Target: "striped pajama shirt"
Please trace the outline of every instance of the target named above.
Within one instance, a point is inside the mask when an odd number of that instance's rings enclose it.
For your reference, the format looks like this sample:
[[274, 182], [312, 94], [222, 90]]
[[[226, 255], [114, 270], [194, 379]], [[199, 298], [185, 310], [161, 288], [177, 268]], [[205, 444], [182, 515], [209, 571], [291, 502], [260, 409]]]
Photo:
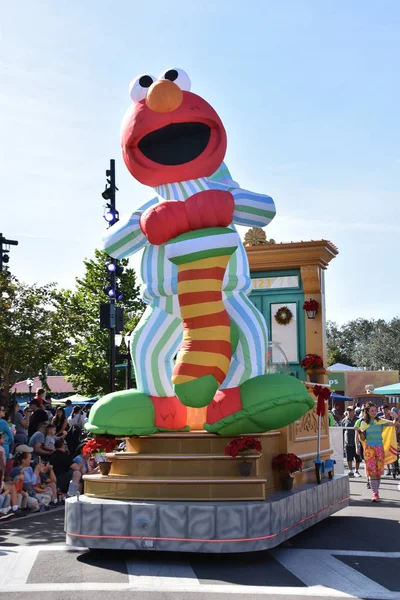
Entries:
[[[103, 239], [105, 252], [117, 259], [125, 258], [144, 248], [141, 266], [142, 291], [143, 299], [149, 305], [132, 335], [131, 350], [138, 388], [151, 396], [168, 397], [175, 395], [171, 380], [175, 357], [182, 341], [183, 328], [178, 297], [178, 267], [166, 257], [166, 245], [156, 246], [149, 244], [140, 228], [140, 216], [147, 209], [161, 201], [175, 200], [183, 201], [197, 192], [212, 189], [228, 191], [233, 195], [235, 202], [233, 222], [229, 227], [235, 231], [235, 224], [239, 225], [263, 227], [271, 221], [275, 214], [274, 202], [270, 197], [242, 190], [231, 178], [224, 162], [213, 177], [159, 186], [155, 189], [157, 196], [107, 230]], [[267, 326], [264, 318], [247, 297], [252, 288], [247, 255], [241, 242], [230, 259], [223, 280], [223, 301], [230, 318], [236, 323], [239, 333], [239, 342], [231, 360], [229, 369], [220, 389], [239, 386], [244, 382], [265, 372], [267, 337]]]

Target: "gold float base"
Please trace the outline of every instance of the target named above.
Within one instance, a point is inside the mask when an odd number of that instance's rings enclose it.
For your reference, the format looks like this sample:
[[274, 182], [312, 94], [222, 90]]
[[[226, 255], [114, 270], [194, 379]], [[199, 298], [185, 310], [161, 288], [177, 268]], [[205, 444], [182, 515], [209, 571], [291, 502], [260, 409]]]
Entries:
[[[126, 439], [126, 451], [108, 454], [107, 458], [112, 463], [109, 475], [105, 476], [98, 474], [84, 476], [85, 495], [91, 497], [126, 500], [198, 500], [202, 501], [257, 500], [265, 500], [267, 478], [261, 474], [259, 465], [262, 455], [256, 452], [251, 455], [234, 459], [224, 453], [226, 446], [232, 438], [221, 437], [202, 431], [184, 433], [166, 433], [140, 437], [131, 437]], [[239, 461], [252, 462], [252, 472], [250, 476], [241, 476], [239, 472]], [[268, 437], [276, 437], [280, 432], [251, 435], [260, 441]]]

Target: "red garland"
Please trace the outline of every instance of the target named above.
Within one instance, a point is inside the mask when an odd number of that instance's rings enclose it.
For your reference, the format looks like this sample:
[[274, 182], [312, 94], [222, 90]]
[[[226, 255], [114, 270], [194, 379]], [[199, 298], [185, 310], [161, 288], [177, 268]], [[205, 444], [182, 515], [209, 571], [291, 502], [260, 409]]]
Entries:
[[282, 453], [273, 458], [272, 463], [273, 469], [281, 471], [290, 474], [302, 470], [302, 460], [293, 453]]
[[257, 450], [258, 452], [262, 452], [262, 448], [261, 443], [257, 440], [249, 436], [243, 436], [233, 440], [226, 446], [225, 450], [225, 454], [229, 455], [233, 458], [236, 458], [238, 454], [240, 454], [248, 450], [253, 449]]
[[331, 393], [330, 388], [318, 385], [313, 386], [313, 392], [317, 399], [317, 407], [316, 409], [317, 415], [323, 417], [325, 414], [325, 401], [330, 398]]
[[323, 367], [323, 363], [322, 359], [319, 355], [313, 354], [307, 354], [304, 358], [301, 363], [301, 366], [307, 369], [317, 368], [321, 368]]

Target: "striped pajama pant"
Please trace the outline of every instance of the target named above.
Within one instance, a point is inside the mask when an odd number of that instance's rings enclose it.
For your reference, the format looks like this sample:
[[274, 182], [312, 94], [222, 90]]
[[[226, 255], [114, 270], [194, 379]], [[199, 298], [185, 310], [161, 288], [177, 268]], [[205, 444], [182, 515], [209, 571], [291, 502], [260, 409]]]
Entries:
[[[131, 351], [138, 389], [150, 395], [160, 397], [174, 397], [174, 392], [171, 380], [175, 357], [179, 349], [182, 340], [183, 328], [181, 318], [156, 306], [149, 305], [133, 333], [131, 339]], [[231, 360], [230, 367], [221, 389], [236, 387], [250, 379], [265, 373], [267, 341], [267, 325], [262, 315], [243, 292], [224, 294], [224, 304], [231, 320], [235, 322], [239, 331], [239, 342]]]

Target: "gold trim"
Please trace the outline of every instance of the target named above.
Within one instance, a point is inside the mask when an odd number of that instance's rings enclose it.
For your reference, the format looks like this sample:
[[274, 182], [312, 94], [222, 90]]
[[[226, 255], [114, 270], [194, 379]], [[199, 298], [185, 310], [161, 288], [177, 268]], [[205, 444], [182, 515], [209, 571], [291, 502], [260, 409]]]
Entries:
[[126, 452], [115, 453], [107, 453], [106, 457], [112, 460], [147, 460], [154, 461], [152, 460], [167, 461], [185, 461], [220, 460], [228, 461], [235, 460], [245, 460], [249, 459], [256, 460], [262, 457], [262, 453], [252, 454], [247, 454], [244, 456], [238, 456], [234, 458], [230, 456], [222, 455], [203, 454], [189, 455], [171, 454], [167, 455], [155, 454], [146, 454]]
[[183, 432], [175, 432], [157, 433], [150, 436], [131, 436], [119, 437], [119, 439], [165, 439], [172, 438], [185, 439], [190, 438], [194, 439], [197, 438], [220, 439], [224, 438], [229, 439], [233, 439], [245, 436], [257, 438], [264, 437], [273, 437], [281, 435], [281, 431], [276, 430], [263, 433], [244, 433], [236, 436], [234, 435], [217, 435], [212, 433], [208, 433], [203, 430], [195, 430], [197, 431]]
[[186, 478], [178, 479], [172, 479], [167, 477], [147, 478], [134, 478], [122, 475], [114, 476], [110, 475], [106, 476], [94, 474], [96, 475], [84, 475], [83, 478], [85, 481], [106, 483], [110, 483], [118, 485], [133, 484], [157, 484], [180, 485], [188, 485], [217, 484], [221, 485], [230, 484], [246, 484], [250, 483], [259, 484], [265, 484], [267, 480], [265, 479], [255, 477], [244, 477], [240, 476], [221, 479], [205, 477], [199, 477], [195, 479]]

